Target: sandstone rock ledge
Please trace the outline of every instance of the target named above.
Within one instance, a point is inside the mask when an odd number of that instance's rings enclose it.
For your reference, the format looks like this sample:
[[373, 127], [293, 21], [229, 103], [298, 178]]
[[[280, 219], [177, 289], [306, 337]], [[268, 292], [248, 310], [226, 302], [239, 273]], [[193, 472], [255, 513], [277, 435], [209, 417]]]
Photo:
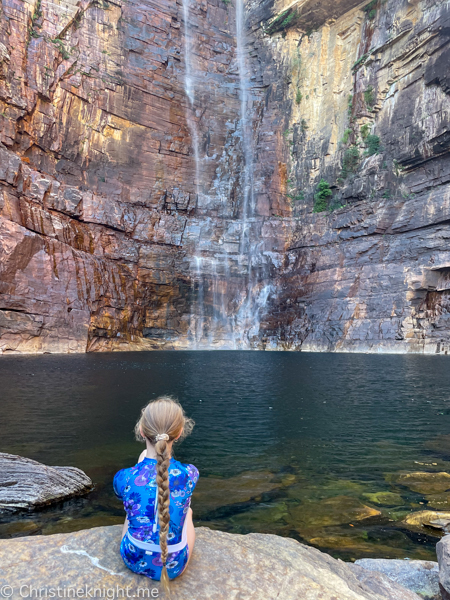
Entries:
[[[393, 582], [380, 573], [370, 573], [368, 584], [364, 583], [367, 571], [335, 559], [315, 549], [303, 545], [294, 540], [266, 534], [236, 535], [203, 528], [197, 528], [197, 539], [195, 552], [186, 574], [171, 583], [171, 597], [176, 600], [313, 600], [420, 600], [419, 596]], [[128, 597], [143, 597], [138, 588], [159, 588], [159, 584], [129, 571], [124, 565], [118, 552], [122, 526], [112, 526], [80, 531], [75, 533], [30, 537], [0, 541], [0, 588], [5, 585], [13, 587], [12, 599], [26, 597], [30, 588], [83, 588], [128, 589]], [[152, 597], [163, 597], [163, 592], [159, 591]]]
[[25, 509], [34, 509], [75, 496], [84, 494], [91, 490], [93, 486], [91, 479], [80, 469], [75, 467], [55, 466], [47, 466], [36, 461], [16, 455], [5, 453], [0, 453], [0, 514]]

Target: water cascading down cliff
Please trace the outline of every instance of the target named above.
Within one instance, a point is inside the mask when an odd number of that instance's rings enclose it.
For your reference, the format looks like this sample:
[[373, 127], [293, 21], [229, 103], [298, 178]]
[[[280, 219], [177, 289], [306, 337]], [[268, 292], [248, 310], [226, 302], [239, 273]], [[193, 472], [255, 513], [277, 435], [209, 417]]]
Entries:
[[[265, 307], [272, 288], [269, 282], [267, 265], [261, 246], [261, 241], [257, 241], [258, 229], [262, 225], [255, 215], [254, 188], [254, 167], [252, 113], [253, 109], [249, 87], [249, 67], [247, 63], [246, 25], [244, 0], [235, 0], [235, 61], [237, 69], [237, 93], [239, 97], [239, 121], [236, 125], [236, 133], [240, 140], [240, 164], [235, 175], [240, 181], [240, 196], [237, 200], [237, 217], [228, 220], [227, 227], [233, 227], [238, 237], [238, 243], [230, 252], [224, 248], [212, 250], [209, 227], [203, 237], [201, 223], [198, 236], [194, 241], [194, 249], [190, 264], [191, 284], [191, 299], [188, 337], [191, 347], [198, 349], [224, 348], [229, 349], [250, 348], [259, 345], [260, 316]], [[201, 89], [202, 72], [198, 71], [195, 50], [195, 39], [190, 20], [190, 0], [183, 0], [183, 21], [185, 70], [184, 85], [186, 97], [186, 118], [191, 138], [195, 169], [196, 210], [208, 219], [208, 208], [213, 201], [218, 189], [207, 190], [202, 179], [202, 164], [207, 158], [202, 151], [199, 129], [197, 119], [202, 113], [202, 107], [195, 90]], [[221, 200], [225, 206], [229, 205], [229, 197], [225, 196]], [[238, 280], [237, 286], [230, 281], [232, 276]]]
[[162, 3], [157, 0], [69, 0], [3, 0], [0, 22], [0, 353], [29, 353], [204, 348], [243, 348], [334, 351], [450, 353], [450, 86], [449, 79], [450, 9], [448, 0], [294, 0], [202, 0]]

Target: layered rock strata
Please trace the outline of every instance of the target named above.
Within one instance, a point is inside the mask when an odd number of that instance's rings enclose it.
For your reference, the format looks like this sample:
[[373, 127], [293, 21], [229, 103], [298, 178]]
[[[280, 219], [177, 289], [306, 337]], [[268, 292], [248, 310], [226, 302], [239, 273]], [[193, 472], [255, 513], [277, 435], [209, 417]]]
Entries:
[[[440, 1], [375, 0], [360, 4], [347, 0], [317, 4], [306, 1], [247, 3], [244, 30], [239, 29], [239, 5], [218, 0], [179, 3], [119, 1], [4, 1], [0, 24], [0, 344], [1, 352], [62, 352], [207, 347], [447, 353], [449, 345], [448, 296], [450, 288], [449, 221], [449, 161], [448, 4]], [[322, 178], [329, 187], [325, 211], [315, 213], [317, 189]]]
[[41, 507], [76, 496], [82, 495], [90, 491], [93, 487], [91, 479], [81, 470], [75, 467], [47, 466], [33, 460], [16, 455], [5, 453], [0, 453], [0, 513], [10, 513], [25, 509], [30, 510]]

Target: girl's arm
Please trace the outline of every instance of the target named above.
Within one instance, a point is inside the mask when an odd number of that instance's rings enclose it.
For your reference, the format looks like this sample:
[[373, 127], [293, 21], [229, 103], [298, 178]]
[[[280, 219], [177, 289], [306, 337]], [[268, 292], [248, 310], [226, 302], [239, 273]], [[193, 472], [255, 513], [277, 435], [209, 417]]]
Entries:
[[127, 532], [128, 528], [128, 520], [126, 516], [125, 521], [123, 527], [122, 534], [122, 538], [124, 537]]
[[[129, 523], [127, 518], [126, 516], [124, 523], [122, 531], [122, 539], [126, 533], [128, 529]], [[138, 459], [138, 463], [142, 461], [145, 458], [147, 450], [145, 449], [140, 455]]]

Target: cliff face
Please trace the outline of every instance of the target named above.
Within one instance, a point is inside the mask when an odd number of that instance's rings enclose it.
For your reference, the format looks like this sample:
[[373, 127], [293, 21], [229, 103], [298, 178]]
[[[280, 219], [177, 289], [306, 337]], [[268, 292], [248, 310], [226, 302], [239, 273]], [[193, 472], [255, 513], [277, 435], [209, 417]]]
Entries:
[[[449, 242], [450, 177], [449, 88], [448, 82], [450, 15], [447, 2], [373, 1], [321, 26], [319, 30], [298, 40], [293, 30], [278, 38], [277, 49], [284, 54], [287, 41], [292, 110], [285, 136], [289, 152], [290, 195], [294, 214], [292, 235], [282, 268], [277, 274], [278, 295], [266, 325], [270, 345], [312, 350], [448, 352], [449, 342], [449, 319], [450, 263]], [[329, 184], [328, 211], [313, 214], [311, 210], [321, 177]], [[302, 23], [301, 10], [294, 7], [292, 22]]]
[[[450, 285], [449, 222], [449, 57], [450, 15], [448, 2], [381, 0], [365, 5], [350, 1], [247, 4], [243, 22], [242, 5], [215, 0], [174, 2], [3, 0], [0, 28], [0, 348], [2, 352], [54, 352], [201, 347], [245, 347], [446, 352], [450, 330], [446, 323]], [[313, 213], [319, 180], [326, 179], [332, 194], [325, 197], [326, 211]]]

